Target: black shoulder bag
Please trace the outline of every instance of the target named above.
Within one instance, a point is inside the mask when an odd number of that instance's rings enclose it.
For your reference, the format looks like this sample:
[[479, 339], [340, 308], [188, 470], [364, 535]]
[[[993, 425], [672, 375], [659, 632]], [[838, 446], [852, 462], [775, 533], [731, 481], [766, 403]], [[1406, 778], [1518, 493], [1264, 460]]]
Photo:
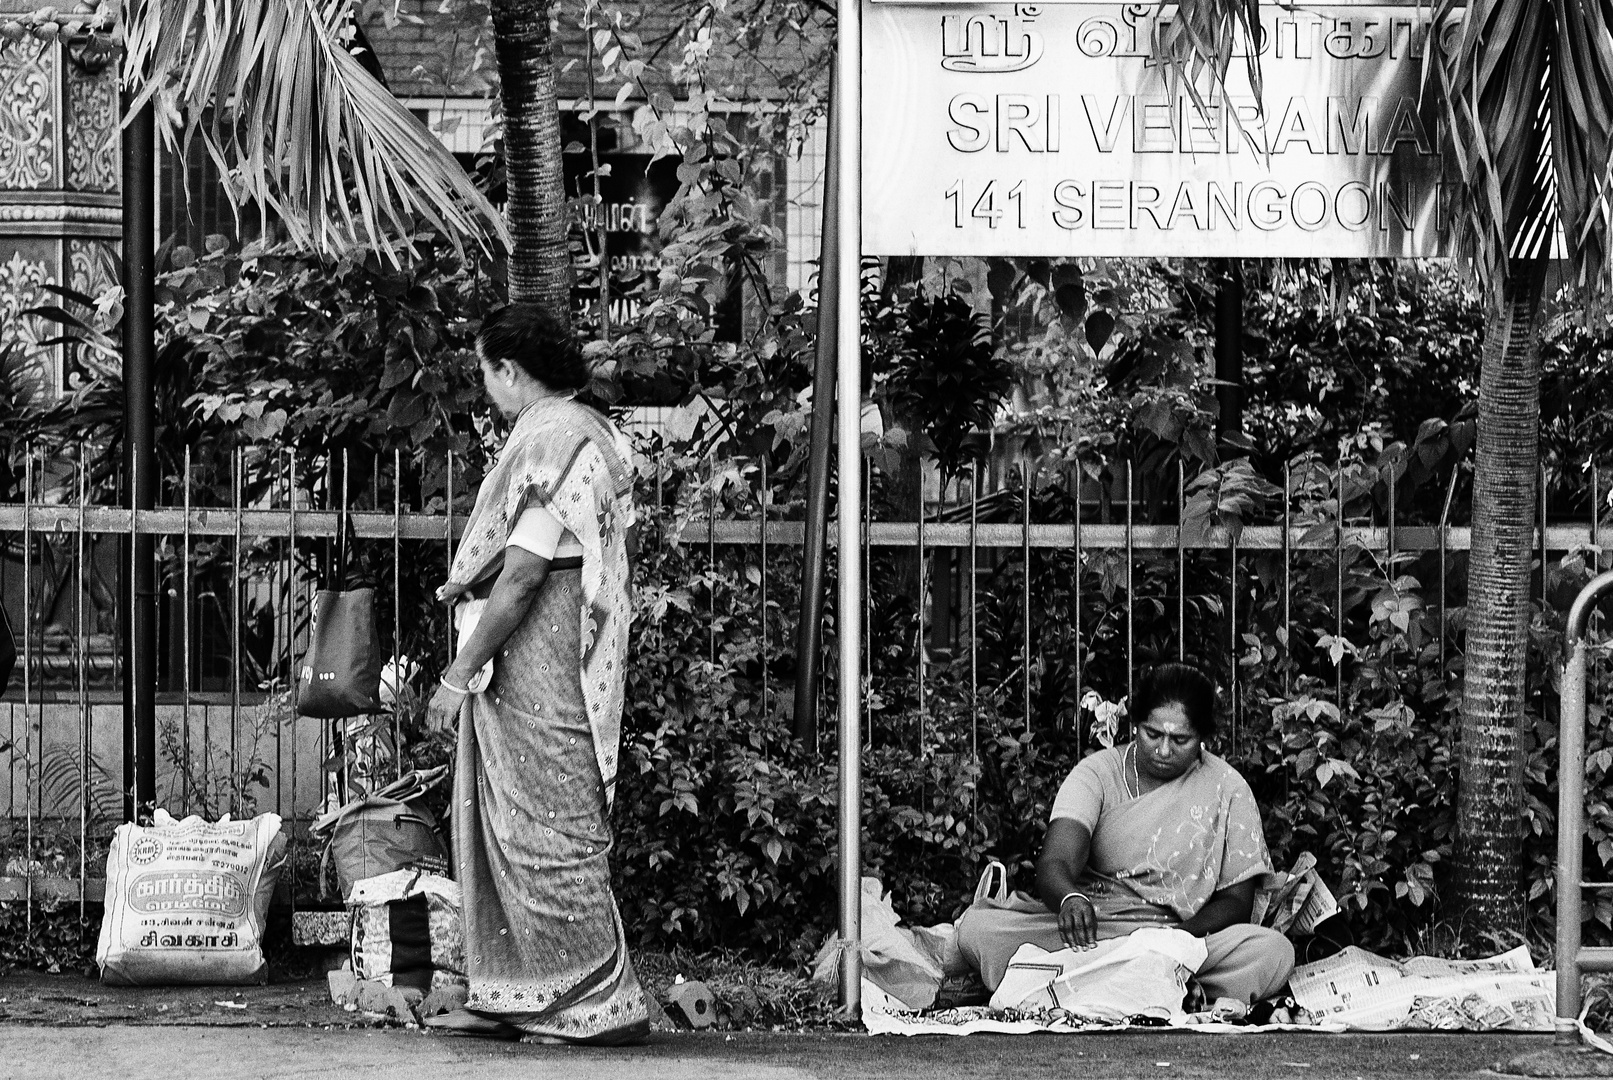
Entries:
[[373, 588], [347, 588], [350, 537], [356, 545], [356, 536], [346, 505], [341, 510], [335, 557], [321, 589], [316, 594], [309, 646], [299, 670], [300, 691], [297, 703], [298, 715], [324, 719], [339, 719], [382, 711], [379, 693], [383, 656], [375, 618], [375, 597]]

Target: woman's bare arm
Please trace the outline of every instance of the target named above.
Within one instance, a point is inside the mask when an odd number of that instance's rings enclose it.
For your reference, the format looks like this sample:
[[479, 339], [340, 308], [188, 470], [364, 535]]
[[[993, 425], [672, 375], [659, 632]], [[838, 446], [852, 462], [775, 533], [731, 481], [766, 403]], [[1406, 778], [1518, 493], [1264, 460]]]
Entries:
[[505, 549], [503, 568], [493, 586], [480, 619], [448, 670], [447, 680], [457, 686], [462, 686], [493, 657], [525, 619], [549, 572], [550, 561], [517, 545]]
[[1038, 892], [1045, 905], [1059, 916], [1061, 934], [1066, 944], [1074, 948], [1085, 948], [1097, 942], [1096, 912], [1090, 901], [1082, 902], [1078, 897], [1065, 904], [1063, 899], [1079, 889], [1078, 881], [1086, 866], [1090, 852], [1091, 834], [1086, 825], [1068, 818], [1054, 818], [1049, 824], [1037, 869]]
[[1252, 913], [1257, 884], [1256, 880], [1251, 878], [1216, 892], [1194, 916], [1183, 923], [1181, 929], [1200, 937], [1240, 924], [1248, 922]]

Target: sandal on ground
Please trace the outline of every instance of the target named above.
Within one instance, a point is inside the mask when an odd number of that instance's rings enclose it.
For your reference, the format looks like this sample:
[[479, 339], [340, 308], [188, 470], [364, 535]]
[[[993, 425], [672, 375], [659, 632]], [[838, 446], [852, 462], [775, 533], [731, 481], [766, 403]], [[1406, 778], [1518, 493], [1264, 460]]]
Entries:
[[421, 1022], [423, 1027], [452, 1034], [515, 1040], [522, 1038], [524, 1034], [519, 1029], [492, 1018], [462, 1008], [426, 1018]]

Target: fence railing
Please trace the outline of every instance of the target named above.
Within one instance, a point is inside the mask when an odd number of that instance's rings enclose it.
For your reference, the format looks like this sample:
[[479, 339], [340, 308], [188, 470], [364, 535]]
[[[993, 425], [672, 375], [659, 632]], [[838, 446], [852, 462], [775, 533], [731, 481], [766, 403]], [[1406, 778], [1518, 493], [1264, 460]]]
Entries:
[[[311, 504], [289, 475], [251, 505], [243, 499], [236, 457], [233, 506], [180, 505], [139, 512], [91, 503], [85, 480], [58, 482], [48, 499], [30, 471], [25, 503], [0, 505], [0, 593], [19, 635], [19, 671], [0, 708], [0, 900], [46, 892], [94, 900], [106, 836], [121, 810], [124, 740], [116, 610], [119, 539], [138, 534], [158, 536], [169, 664], [158, 695], [159, 797], [176, 811], [271, 810], [299, 823], [371, 772], [395, 766], [397, 757], [381, 751], [332, 769], [333, 747], [385, 735], [386, 719], [343, 726], [293, 718], [289, 676], [305, 644], [314, 577], [305, 554], [309, 542], [336, 538], [345, 515]], [[939, 657], [966, 658], [971, 702], [992, 673], [978, 666], [980, 587], [995, 568], [1069, 553], [1119, 558], [1126, 590], [1143, 562], [1174, 569], [1174, 585], [1152, 602], [1185, 605], [1188, 560], [1226, 560], [1224, 645], [1237, 655], [1243, 560], [1280, 555], [1286, 631], [1288, 577], [1306, 557], [1329, 560], [1337, 577], [1336, 627], [1343, 632], [1344, 550], [1435, 554], [1442, 633], [1448, 559], [1472, 545], [1467, 527], [1351, 521], [1297, 522], [1286, 499], [1279, 519], [1229, 532], [1134, 521], [1134, 500], [1109, 501], [1107, 522], [1078, 490], [1072, 522], [1036, 523], [1031, 499], [1018, 498], [1014, 521], [980, 519], [1005, 514], [978, 468], [951, 495], [931, 485], [921, 520], [864, 522], [863, 558], [913, 550], [920, 563], [913, 678], [921, 709]], [[394, 473], [375, 477], [347, 517], [357, 538], [382, 546], [381, 592], [390, 584], [393, 651], [403, 654], [410, 630], [400, 625], [404, 590], [427, 591], [445, 575], [464, 516], [407, 509], [405, 471], [394, 456]], [[765, 599], [780, 574], [796, 577], [804, 522], [723, 515], [715, 501], [674, 513], [650, 506], [662, 542], [756, 566], [755, 590]], [[1031, 573], [1019, 573], [1019, 683], [1027, 725], [1039, 644], [1030, 633], [1036, 597]], [[1597, 521], [1550, 522], [1543, 502], [1536, 543], [1542, 556], [1600, 545]], [[793, 629], [785, 614], [768, 619], [766, 601], [732, 613], [758, 620], [764, 650]], [[1127, 593], [1121, 633], [1128, 683], [1137, 645], [1131, 610], [1143, 598]], [[1086, 632], [1078, 599], [1070, 632], [1078, 642]], [[1187, 618], [1176, 622], [1178, 652], [1186, 648]], [[453, 646], [446, 631], [432, 645], [444, 657]], [[757, 488], [744, 514], [769, 504]], [[1014, 494], [1006, 474], [995, 481], [996, 493]], [[764, 664], [762, 699], [771, 700]], [[1240, 707], [1233, 678], [1234, 723]], [[658, 494], [669, 476], [651, 481]]]

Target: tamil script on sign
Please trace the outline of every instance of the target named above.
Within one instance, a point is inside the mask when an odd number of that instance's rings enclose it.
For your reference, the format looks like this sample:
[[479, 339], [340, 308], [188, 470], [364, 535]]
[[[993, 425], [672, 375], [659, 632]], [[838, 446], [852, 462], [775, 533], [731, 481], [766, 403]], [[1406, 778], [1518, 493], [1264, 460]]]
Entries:
[[[1421, 94], [1422, 68], [1431, 33], [1428, 9], [1403, 6], [1264, 7], [1261, 44], [1264, 111], [1256, 107], [1241, 56], [1231, 63], [1228, 95], [1201, 112], [1183, 89], [1172, 94], [1160, 67], [1149, 60], [1160, 14], [1155, 4], [1041, 4], [876, 3], [865, 7], [863, 129], [863, 249], [871, 254], [1105, 256], [1395, 257], [1444, 254], [1457, 189], [1442, 176], [1437, 107]], [[1451, 21], [1436, 32], [1448, 42], [1457, 25]]]

